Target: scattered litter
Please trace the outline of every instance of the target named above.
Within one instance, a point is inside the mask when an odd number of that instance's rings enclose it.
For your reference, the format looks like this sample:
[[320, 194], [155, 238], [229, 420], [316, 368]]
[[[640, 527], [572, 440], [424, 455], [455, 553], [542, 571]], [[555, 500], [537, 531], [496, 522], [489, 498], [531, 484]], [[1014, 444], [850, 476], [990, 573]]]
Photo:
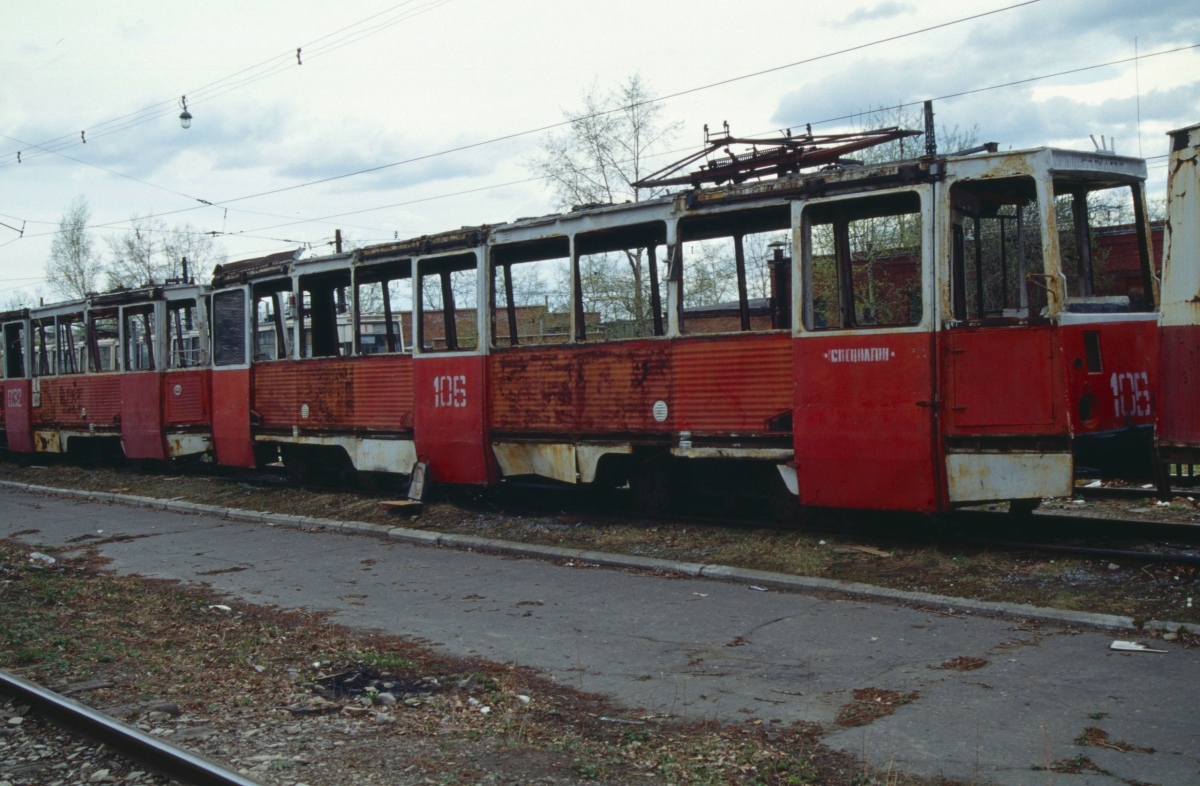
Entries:
[[102, 529], [97, 529], [97, 533], [103, 533], [104, 530]]
[[709, 596], [705, 593], [693, 592], [692, 594], [699, 597], [706, 597]]
[[1080, 499], [1075, 499], [1077, 500], [1073, 500], [1073, 504], [1078, 505], [1087, 505], [1086, 500]]
[[491, 709], [489, 706], [484, 706], [479, 709], [481, 714], [486, 715], [490, 713]]
[[1100, 480], [1096, 480], [1090, 483], [1089, 483], [1084, 486], [1086, 488], [1097, 488], [1102, 486], [1102, 482]]
[[876, 636], [872, 636], [871, 639], [872, 642], [878, 641], [878, 637]]
[[1170, 505], [1170, 502], [1166, 501], [1158, 501], [1154, 504], [1158, 507], [1166, 507]]
[[1154, 488], [1154, 484], [1152, 484], [1148, 483], [1141, 486], [1142, 489], [1150, 489]]
[[516, 697], [521, 703], [526, 704], [530, 703], [532, 697], [525, 695], [517, 695]]
[[40, 552], [31, 552], [28, 558], [32, 561], [42, 562], [47, 565], [52, 565], [56, 563], [56, 559]]
[[800, 692], [795, 692], [776, 689], [770, 688], [769, 690], [772, 692], [785, 695], [796, 696], [801, 696], [804, 695]]
[[857, 553], [861, 553], [879, 557], [888, 557], [892, 556], [892, 552], [888, 552], [869, 546], [847, 546], [833, 549], [834, 553], [842, 554]]
[[1107, 567], [1108, 567], [1108, 570], [1113, 571], [1117, 570], [1121, 567], [1118, 564], [1114, 563], [1109, 563]]
[[819, 545], [826, 545], [826, 541], [824, 540], [820, 540], [819, 543]]
[[1188, 608], [1192, 608], [1193, 603], [1193, 599], [1189, 596], [1186, 600], [1186, 607]]
[[645, 721], [630, 720], [600, 716], [597, 720], [604, 722], [623, 724], [630, 725], [646, 725]]
[[1110, 649], [1119, 651], [1138, 652], [1161, 653], [1167, 653], [1167, 650], [1153, 649], [1144, 644], [1134, 641], [1118, 640], [1114, 640], [1110, 646]]
[[750, 585], [749, 588], [751, 590], [763, 592], [768, 592], [767, 588], [755, 585]]
[[480, 706], [481, 702], [473, 697], [468, 697], [467, 701], [469, 705], [474, 706]]
[[230, 612], [233, 610], [229, 606], [221, 604], [216, 604], [208, 606], [209, 610], [216, 610], [226, 612]]

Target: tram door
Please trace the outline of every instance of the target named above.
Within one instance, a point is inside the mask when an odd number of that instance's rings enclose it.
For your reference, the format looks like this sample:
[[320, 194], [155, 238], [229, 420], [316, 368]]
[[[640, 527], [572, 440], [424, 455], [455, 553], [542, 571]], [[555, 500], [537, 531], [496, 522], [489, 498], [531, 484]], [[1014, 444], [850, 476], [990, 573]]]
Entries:
[[935, 444], [934, 319], [929, 186], [798, 203], [793, 212], [802, 263], [798, 271], [801, 318], [795, 348], [795, 452], [801, 505], [875, 509], [936, 510], [939, 499]]
[[210, 313], [212, 329], [212, 432], [216, 460], [220, 465], [253, 468], [256, 464], [251, 429], [251, 371], [250, 367], [251, 337], [248, 286], [240, 286], [213, 293]]
[[480, 307], [478, 261], [484, 252], [472, 251], [415, 260], [414, 391], [415, 402], [414, 435], [418, 454], [429, 458], [429, 479], [439, 483], [485, 485], [496, 482], [498, 474], [492, 453], [487, 422], [487, 385], [486, 326], [481, 315], [487, 311]]
[[163, 432], [162, 409], [162, 392], [163, 370], [166, 361], [162, 351], [163, 343], [161, 339], [162, 311], [159, 303], [152, 302], [121, 307], [122, 374], [121, 379], [121, 439], [125, 455], [129, 458], [163, 460], [167, 457]]
[[1055, 285], [1046, 264], [1043, 237], [1055, 231], [1045, 208], [1053, 209], [1053, 194], [1047, 189], [1040, 189], [1032, 176], [959, 182], [950, 188], [949, 298], [952, 311], [941, 335], [943, 423], [948, 502], [952, 504], [1005, 499], [1023, 499], [1071, 493], [1058, 480], [1070, 477], [1071, 459], [1063, 406], [1055, 392], [1062, 390], [1061, 365], [1056, 359], [1055, 327], [1047, 312]]
[[4, 426], [9, 450], [23, 452], [33, 452], [32, 425], [32, 384], [28, 377], [29, 333], [27, 320], [4, 324], [2, 328], [4, 345], [4, 373], [3, 386]]

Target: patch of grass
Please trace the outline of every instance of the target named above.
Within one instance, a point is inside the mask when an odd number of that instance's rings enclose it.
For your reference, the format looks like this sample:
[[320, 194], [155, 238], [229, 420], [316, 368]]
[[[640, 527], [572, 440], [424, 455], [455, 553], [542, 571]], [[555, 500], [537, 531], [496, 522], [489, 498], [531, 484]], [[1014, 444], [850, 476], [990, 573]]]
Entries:
[[898, 708], [917, 699], [918, 692], [904, 694], [894, 691], [872, 688], [855, 689], [853, 696], [853, 701], [843, 706], [837, 718], [836, 724], [847, 727], [855, 727], [869, 724], [880, 718], [893, 714]]
[[[399, 519], [378, 509], [377, 498], [354, 493], [247, 484], [210, 477], [175, 476], [165, 489], [160, 475], [132, 473], [113, 469], [85, 469], [60, 463], [36, 470], [0, 460], [0, 478], [100, 491], [122, 490], [137, 495], [182, 497], [190, 501], [282, 513], [412, 526], [443, 532], [479, 535], [550, 545], [719, 564], [863, 582], [889, 587], [985, 600], [1013, 602], [1126, 615], [1139, 619], [1164, 619], [1200, 623], [1200, 603], [1188, 608], [1186, 598], [1200, 596], [1200, 574], [1186, 567], [1154, 566], [1144, 570], [1107, 570], [1108, 561], [1067, 558], [1048, 559], [1040, 555], [969, 547], [925, 545], [895, 538], [897, 531], [930, 531], [929, 522], [917, 516], [880, 517], [846, 512], [824, 514], [818, 523], [825, 533], [820, 536], [762, 525], [758, 528], [622, 519], [589, 512], [597, 503], [586, 496], [487, 494], [458, 495], [453, 501], [432, 500], [418, 519]], [[1121, 503], [1100, 500], [1087, 503], [1086, 515], [1127, 515]], [[890, 558], [860, 553], [838, 554], [835, 550], [854, 545], [873, 545], [891, 552]], [[1161, 514], [1165, 517], [1194, 523], [1200, 521], [1200, 509]], [[1045, 508], [1070, 514], [1079, 506], [1048, 503]]]

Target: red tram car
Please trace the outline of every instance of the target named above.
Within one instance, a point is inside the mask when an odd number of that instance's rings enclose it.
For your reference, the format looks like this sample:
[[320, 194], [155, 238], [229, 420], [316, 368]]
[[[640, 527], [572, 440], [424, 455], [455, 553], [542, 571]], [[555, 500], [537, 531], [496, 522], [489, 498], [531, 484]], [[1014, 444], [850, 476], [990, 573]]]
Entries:
[[[639, 203], [584, 207], [562, 214], [475, 227], [311, 259], [288, 253], [220, 266], [210, 291], [153, 289], [0, 316], [5, 345], [5, 419], [10, 450], [71, 450], [85, 438], [119, 437], [127, 456], [164, 458], [212, 447], [219, 464], [250, 467], [280, 459], [299, 476], [335, 472], [372, 482], [379, 473], [407, 474], [423, 455], [436, 482], [484, 486], [532, 475], [566, 484], [631, 485], [644, 509], [663, 510], [680, 494], [763, 497], [785, 514], [814, 506], [932, 512], [1002, 500], [1027, 511], [1042, 498], [1072, 494], [1075, 450], [1082, 442], [1153, 429], [1159, 397], [1158, 283], [1152, 263], [1141, 159], [1052, 149], [968, 152], [863, 166], [841, 156], [866, 144], [798, 137], [781, 141], [771, 176], [737, 174], [738, 159], [716, 161], [684, 191]], [[1135, 224], [1142, 296], [1101, 296], [1106, 267], [1089, 235], [1099, 211], [1116, 211]], [[197, 365], [175, 365], [180, 303], [193, 310]], [[192, 379], [205, 390], [187, 417], [175, 417], [171, 398]], [[98, 360], [106, 335], [122, 361], [111, 370]], [[81, 404], [85, 391], [106, 403]], [[90, 326], [110, 319], [106, 334]]]
[[211, 449], [210, 422], [211, 383], [207, 366], [208, 336], [205, 324], [205, 287], [192, 284], [173, 284], [92, 296], [88, 299], [0, 314], [4, 354], [5, 435], [10, 452], [66, 453], [85, 460], [123, 458], [160, 461], [203, 455]]

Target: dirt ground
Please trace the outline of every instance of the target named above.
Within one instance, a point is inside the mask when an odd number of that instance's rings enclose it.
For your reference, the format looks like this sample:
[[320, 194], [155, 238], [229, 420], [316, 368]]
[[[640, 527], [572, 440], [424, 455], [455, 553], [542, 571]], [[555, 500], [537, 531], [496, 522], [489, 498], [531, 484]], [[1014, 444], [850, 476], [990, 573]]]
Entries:
[[[825, 730], [815, 726], [774, 724], [753, 717], [738, 725], [685, 725], [618, 706], [543, 679], [530, 671], [474, 660], [447, 659], [409, 641], [341, 628], [322, 616], [255, 607], [166, 583], [109, 575], [97, 556], [60, 555], [53, 564], [12, 543], [0, 543], [0, 665], [268, 784], [415, 784], [518, 783], [829, 784], [847, 786], [933, 784], [886, 771], [867, 771], [858, 761], [818, 743]], [[0, 784], [56, 786], [80, 783], [163, 783], [143, 768], [42, 722], [24, 706], [0, 704]], [[884, 707], [876, 697], [857, 697], [834, 726], [868, 724], [908, 698], [896, 696]]]
[[[1166, 620], [1200, 625], [1200, 570], [1143, 559], [1082, 558], [962, 543], [971, 532], [912, 516], [864, 516], [860, 514], [825, 514], [803, 532], [771, 526], [697, 524], [694, 519], [646, 519], [602, 513], [593, 498], [564, 492], [464, 494], [428, 504], [419, 516], [398, 517], [379, 508], [380, 497], [345, 491], [324, 491], [190, 474], [140, 473], [125, 469], [87, 469], [63, 463], [26, 467], [0, 460], [0, 479], [106, 492], [117, 492], [272, 512], [361, 521], [546, 544], [841, 579], [952, 596], [1126, 615], [1138, 620]], [[1052, 516], [1036, 515], [1029, 540], [1041, 540], [1054, 533], [1064, 515], [1200, 524], [1200, 509], [1183, 496], [1163, 507], [1150, 497], [1140, 500], [1048, 500], [1041, 509]], [[1151, 544], [1110, 543], [1110, 548], [1140, 548]], [[1174, 547], [1196, 553], [1196, 545]], [[1078, 543], [1078, 535], [1059, 539]]]

